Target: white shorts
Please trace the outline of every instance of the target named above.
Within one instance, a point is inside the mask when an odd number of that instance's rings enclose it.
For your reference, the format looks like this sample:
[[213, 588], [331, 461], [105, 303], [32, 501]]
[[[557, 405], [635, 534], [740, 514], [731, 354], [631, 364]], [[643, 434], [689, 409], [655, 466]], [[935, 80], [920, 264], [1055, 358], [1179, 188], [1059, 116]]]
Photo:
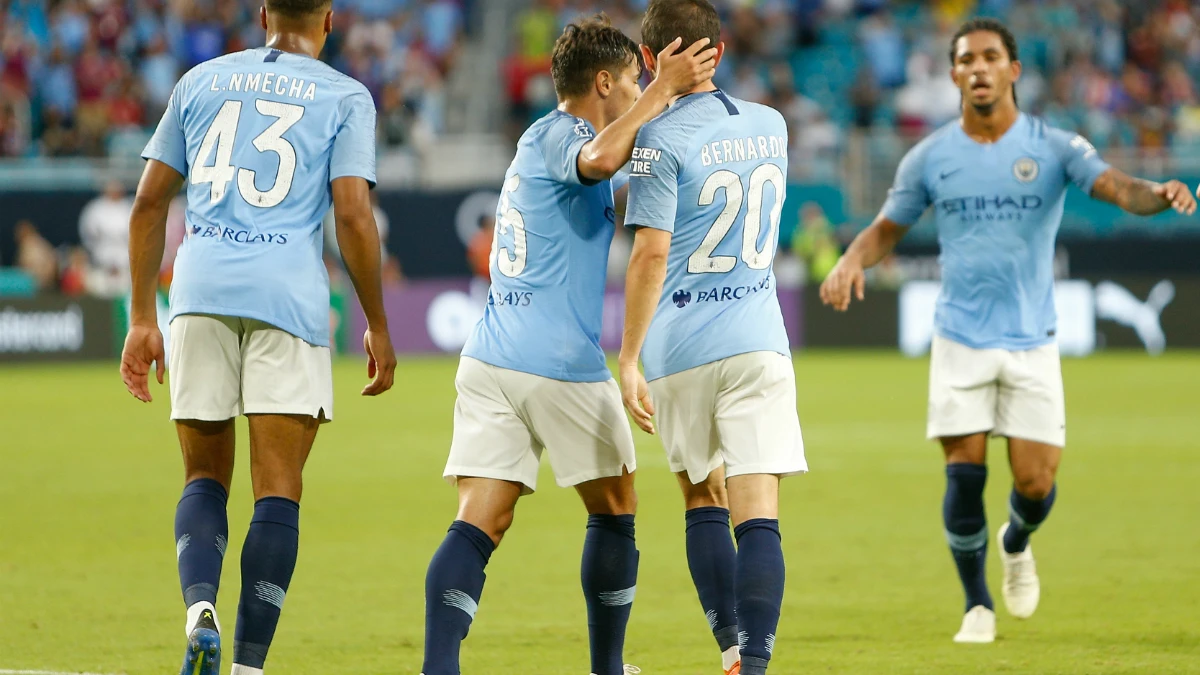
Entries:
[[1058, 346], [1054, 343], [1023, 351], [1011, 351], [1000, 349], [974, 349], [935, 334], [932, 342], [927, 435], [929, 439], [986, 432], [999, 436], [1012, 437], [1063, 447], [1066, 439], [1064, 394]]
[[561, 381], [490, 365], [468, 357], [462, 357], [455, 381], [458, 396], [455, 404], [453, 438], [444, 477], [452, 484], [460, 477], [481, 477], [522, 483], [524, 495], [535, 491], [541, 453], [545, 448], [558, 485], [564, 488], [600, 478], [618, 476], [636, 469], [634, 442], [618, 387], [614, 380], [593, 383]]
[[171, 350], [169, 361], [172, 419], [219, 421], [245, 414], [283, 414], [304, 415], [327, 421], [333, 418], [333, 394], [331, 357], [329, 348], [316, 346], [262, 321], [235, 317], [196, 314], [178, 316], [170, 324]]
[[796, 403], [795, 377], [791, 359], [774, 352], [754, 352], [735, 356], [654, 380], [649, 385], [659, 430], [672, 472], [686, 471], [693, 485], [702, 482], [717, 467], [724, 465], [727, 477], [748, 474], [771, 474], [783, 476], [806, 472], [807, 467]]

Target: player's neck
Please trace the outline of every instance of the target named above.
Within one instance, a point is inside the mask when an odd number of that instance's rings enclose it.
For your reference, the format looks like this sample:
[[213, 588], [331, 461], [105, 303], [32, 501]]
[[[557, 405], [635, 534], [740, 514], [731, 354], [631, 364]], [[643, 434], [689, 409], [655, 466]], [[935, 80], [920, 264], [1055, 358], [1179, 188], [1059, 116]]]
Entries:
[[994, 143], [1004, 136], [1019, 118], [1020, 112], [1012, 100], [1008, 100], [1002, 104], [997, 105], [989, 111], [982, 111], [969, 104], [964, 104], [960, 124], [965, 133], [974, 140], [981, 143]]
[[323, 45], [318, 41], [300, 33], [280, 31], [269, 33], [266, 42], [267, 47], [285, 52], [307, 56], [314, 59], [318, 58]]
[[679, 96], [672, 100], [672, 103], [684, 97], [694, 94], [711, 92], [719, 89], [710, 79], [689, 91]]

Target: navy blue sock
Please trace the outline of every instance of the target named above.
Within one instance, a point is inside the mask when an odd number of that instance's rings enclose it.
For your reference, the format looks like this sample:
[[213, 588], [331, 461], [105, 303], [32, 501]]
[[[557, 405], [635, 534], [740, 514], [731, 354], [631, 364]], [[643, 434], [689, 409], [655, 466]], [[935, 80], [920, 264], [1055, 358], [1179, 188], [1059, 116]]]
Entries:
[[295, 566], [298, 550], [299, 503], [282, 497], [265, 497], [256, 502], [241, 558], [242, 585], [234, 643], [233, 663], [248, 667], [262, 669], [279, 620], [280, 614]]
[[623, 651], [626, 629], [635, 595], [639, 554], [636, 548], [634, 516], [594, 514], [588, 517], [581, 567], [581, 582], [587, 606], [591, 660], [591, 672], [595, 675], [621, 675], [623, 671]]
[[466, 637], [479, 603], [486, 577], [484, 570], [496, 546], [490, 537], [477, 527], [462, 521], [454, 521], [451, 525], [446, 536], [430, 562], [425, 583], [426, 605], [424, 662], [422, 669], [423, 675], [460, 675], [459, 657], [462, 640]]
[[1033, 500], [1019, 494], [1014, 487], [1010, 497], [1010, 523], [1003, 540], [1004, 549], [1008, 553], [1017, 553], [1025, 550], [1029, 540], [1030, 534], [1036, 530], [1048, 516], [1056, 497], [1057, 488], [1055, 484], [1043, 500]]
[[701, 507], [686, 511], [686, 550], [690, 572], [706, 617], [722, 652], [738, 645], [738, 631], [735, 610], [734, 584], [737, 559], [729, 524], [730, 513], [727, 509], [716, 507]]
[[179, 576], [185, 605], [189, 607], [197, 602], [206, 601], [215, 605], [228, 534], [227, 491], [217, 480], [203, 478], [192, 481], [185, 486], [176, 510], [174, 530], [175, 534]]
[[735, 528], [735, 535], [738, 543], [735, 582], [736, 612], [739, 630], [742, 675], [764, 675], [773, 649], [784, 591], [785, 569], [778, 519], [749, 519]]
[[943, 517], [946, 536], [966, 595], [966, 609], [981, 605], [994, 610], [993, 602], [988, 590], [985, 573], [988, 536], [983, 497], [988, 471], [986, 465], [955, 463], [946, 465], [947, 486], [943, 504]]

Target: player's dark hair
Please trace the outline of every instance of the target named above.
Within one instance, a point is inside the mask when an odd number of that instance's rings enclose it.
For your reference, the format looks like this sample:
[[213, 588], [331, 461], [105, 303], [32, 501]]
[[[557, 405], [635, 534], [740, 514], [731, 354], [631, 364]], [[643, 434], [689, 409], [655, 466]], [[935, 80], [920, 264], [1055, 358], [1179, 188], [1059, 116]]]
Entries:
[[[957, 44], [960, 39], [972, 33], [979, 32], [990, 32], [1000, 37], [1010, 61], [1015, 62], [1019, 61], [1019, 55], [1017, 41], [1015, 37], [1005, 24], [995, 19], [982, 17], [969, 20], [960, 26], [950, 41], [949, 52], [949, 57], [952, 67], [956, 62]], [[1016, 104], [1016, 93], [1014, 84], [1013, 97]]]
[[612, 25], [606, 14], [599, 14], [591, 18], [581, 20], [567, 25], [562, 34], [556, 41], [551, 55], [551, 73], [557, 94], [560, 99], [585, 95], [592, 89], [596, 74], [606, 70], [615, 75], [619, 69], [640, 62], [638, 45]]
[[331, 4], [332, 0], [266, 0], [265, 3], [267, 11], [291, 18], [302, 18], [327, 11]]
[[682, 38], [681, 50], [704, 38], [710, 38], [709, 47], [715, 47], [720, 41], [721, 27], [718, 12], [709, 0], [650, 0], [641, 24], [642, 40], [656, 55], [677, 38]]
[[975, 32], [992, 32], [1001, 38], [1010, 60], [1014, 62], [1019, 61], [1017, 41], [1011, 31], [1000, 21], [990, 18], [975, 18], [964, 23], [956, 32], [951, 41], [949, 49], [949, 58], [952, 65], [956, 62], [957, 43], [962, 37]]

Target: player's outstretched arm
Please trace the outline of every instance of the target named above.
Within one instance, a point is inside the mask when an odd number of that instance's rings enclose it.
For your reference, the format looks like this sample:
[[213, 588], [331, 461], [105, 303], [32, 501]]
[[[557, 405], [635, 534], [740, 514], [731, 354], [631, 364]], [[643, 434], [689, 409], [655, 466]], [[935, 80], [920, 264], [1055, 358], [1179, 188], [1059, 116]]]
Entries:
[[383, 302], [380, 241], [369, 197], [369, 184], [365, 179], [358, 177], [339, 177], [331, 182], [336, 234], [342, 257], [367, 321], [367, 330], [364, 336], [364, 345], [368, 358], [368, 376], [373, 379], [362, 391], [363, 395], [374, 396], [389, 390], [393, 383], [396, 360], [390, 338]]
[[638, 363], [643, 345], [662, 293], [672, 236], [669, 231], [640, 227], [635, 234], [633, 247], [626, 277], [626, 307], [622, 342], [619, 358], [619, 375], [624, 404], [638, 426], [648, 433], [655, 434], [653, 422], [654, 407], [649, 395], [647, 382], [639, 369]]
[[852, 296], [861, 302], [865, 295], [865, 270], [877, 264], [892, 251], [909, 228], [880, 215], [872, 224], [858, 235], [820, 286], [820, 295], [822, 302], [838, 311], [846, 311], [850, 304]]
[[148, 402], [152, 400], [148, 384], [150, 364], [156, 364], [156, 379], [162, 385], [165, 371], [165, 354], [163, 338], [158, 327], [156, 295], [158, 278], [165, 246], [166, 221], [170, 202], [178, 194], [183, 182], [183, 176], [167, 164], [151, 159], [147, 163], [137, 189], [130, 217], [129, 248], [132, 289], [130, 327], [123, 349], [120, 370], [124, 384], [129, 392], [141, 401]]
[[704, 49], [710, 41], [705, 37], [686, 49], [676, 53], [682, 41], [677, 39], [666, 47], [658, 56], [656, 78], [646, 89], [636, 103], [623, 115], [607, 127], [581, 149], [577, 159], [578, 174], [587, 180], [600, 181], [610, 179], [630, 160], [640, 128], [661, 113], [673, 98], [688, 92], [714, 76], [716, 65], [717, 48]]
[[1154, 215], [1171, 208], [1183, 215], [1193, 215], [1196, 210], [1196, 200], [1188, 186], [1180, 181], [1175, 180], [1159, 183], [1130, 176], [1115, 168], [1109, 168], [1095, 180], [1091, 193], [1092, 197], [1115, 205], [1132, 214], [1145, 216]]

